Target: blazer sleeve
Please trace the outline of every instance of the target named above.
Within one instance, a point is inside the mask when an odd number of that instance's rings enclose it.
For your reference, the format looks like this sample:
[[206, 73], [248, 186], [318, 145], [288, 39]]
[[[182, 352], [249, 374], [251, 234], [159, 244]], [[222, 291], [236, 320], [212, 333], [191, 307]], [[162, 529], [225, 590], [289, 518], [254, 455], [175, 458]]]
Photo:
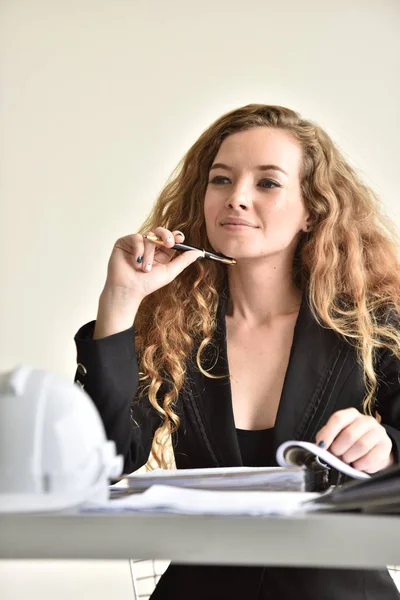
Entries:
[[376, 398], [377, 402], [376, 406], [381, 418], [381, 423], [385, 428], [392, 441], [394, 455], [396, 462], [400, 462], [400, 361], [391, 351], [386, 350], [382, 357], [378, 371], [378, 389]]
[[124, 472], [129, 473], [139, 468], [146, 463], [150, 452], [154, 433], [161, 423], [161, 418], [145, 396], [138, 402], [136, 397], [138, 386], [138, 364], [135, 347], [135, 334], [133, 326], [127, 330], [104, 338], [93, 340], [95, 320], [80, 328], [75, 337], [78, 365], [74, 381], [85, 390], [96, 405], [104, 425], [107, 438], [115, 441], [118, 453], [124, 457]]

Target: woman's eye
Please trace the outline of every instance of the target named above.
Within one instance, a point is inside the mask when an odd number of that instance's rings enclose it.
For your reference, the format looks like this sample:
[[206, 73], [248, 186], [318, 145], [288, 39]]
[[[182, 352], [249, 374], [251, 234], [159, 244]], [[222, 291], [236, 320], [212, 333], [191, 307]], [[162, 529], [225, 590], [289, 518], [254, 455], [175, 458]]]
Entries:
[[[279, 183], [271, 179], [262, 179], [257, 185], [262, 188], [267, 189], [272, 189], [278, 187], [282, 187]], [[223, 185], [231, 183], [230, 179], [225, 176], [216, 176], [212, 179], [211, 179], [209, 183], [217, 185]]]
[[258, 185], [263, 188], [268, 189], [274, 188], [277, 187], [281, 187], [281, 185], [277, 182], [273, 180], [269, 179], [262, 179], [259, 183]]
[[215, 176], [210, 182], [210, 183], [217, 184], [222, 184], [229, 183], [230, 181], [227, 177], [223, 176]]

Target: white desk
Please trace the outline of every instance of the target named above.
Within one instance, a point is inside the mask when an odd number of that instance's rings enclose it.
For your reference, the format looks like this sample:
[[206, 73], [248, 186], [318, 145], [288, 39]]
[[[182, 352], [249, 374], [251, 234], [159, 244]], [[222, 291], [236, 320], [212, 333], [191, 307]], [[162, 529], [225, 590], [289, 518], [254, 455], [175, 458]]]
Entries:
[[112, 515], [0, 515], [0, 559], [114, 559], [141, 558], [168, 559], [184, 563], [289, 565], [293, 566], [382, 567], [389, 564], [400, 564], [400, 517], [368, 516], [353, 514], [315, 514], [291, 517], [243, 517], [191, 516], [148, 514], [116, 514]]

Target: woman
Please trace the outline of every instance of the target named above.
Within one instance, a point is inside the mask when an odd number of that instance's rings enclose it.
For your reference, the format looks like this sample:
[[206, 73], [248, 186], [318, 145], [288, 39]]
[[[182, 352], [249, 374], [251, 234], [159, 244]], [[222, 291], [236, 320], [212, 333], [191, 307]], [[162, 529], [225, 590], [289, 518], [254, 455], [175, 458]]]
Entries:
[[[146, 463], [150, 450], [160, 466], [169, 467], [167, 440], [171, 433], [177, 468], [275, 464], [275, 448], [288, 438], [315, 441], [357, 468], [372, 474], [398, 460], [400, 444], [400, 335], [396, 324], [400, 310], [400, 278], [395, 244], [374, 197], [348, 165], [325, 132], [291, 110], [277, 106], [249, 105], [222, 116], [205, 132], [187, 153], [177, 174], [166, 186], [140, 233], [118, 239], [111, 254], [106, 283], [100, 297], [97, 321], [84, 326], [76, 336], [79, 364], [76, 378], [96, 402], [107, 432], [125, 458], [125, 472], [131, 472]], [[198, 567], [171, 565], [151, 598], [230, 598], [329, 599], [400, 598], [387, 571], [274, 568]], [[199, 259], [199, 251], [176, 253], [171, 246], [183, 240], [186, 232], [190, 245], [213, 250], [237, 259], [233, 266]], [[163, 248], [142, 236], [151, 232], [163, 240]]]

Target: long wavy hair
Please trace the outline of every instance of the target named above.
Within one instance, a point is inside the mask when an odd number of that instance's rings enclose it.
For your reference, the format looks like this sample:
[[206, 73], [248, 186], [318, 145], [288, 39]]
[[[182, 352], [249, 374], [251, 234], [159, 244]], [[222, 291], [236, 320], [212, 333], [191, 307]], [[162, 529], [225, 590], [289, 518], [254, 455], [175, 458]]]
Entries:
[[[210, 168], [223, 140], [231, 134], [256, 127], [268, 127], [286, 130], [302, 147], [301, 191], [305, 205], [310, 214], [312, 229], [300, 239], [294, 262], [294, 279], [306, 295], [314, 315], [322, 326], [330, 328], [347, 340], [356, 348], [359, 362], [362, 366], [365, 386], [364, 411], [370, 414], [375, 412], [374, 399], [378, 384], [376, 364], [377, 348], [386, 347], [400, 358], [400, 335], [395, 320], [389, 317], [400, 313], [400, 276], [397, 235], [391, 223], [383, 214], [376, 196], [360, 179], [330, 138], [320, 127], [286, 107], [252, 104], [227, 113], [212, 124], [191, 147], [160, 194], [150, 215], [141, 228], [142, 233], [151, 231], [158, 226], [184, 231], [193, 246], [209, 249], [203, 212], [203, 205]], [[152, 445], [152, 455], [158, 465], [166, 469], [170, 465], [167, 440], [179, 427], [179, 418], [175, 411], [177, 397], [184, 384], [188, 357], [194, 356], [199, 369], [208, 377], [214, 377], [212, 370], [204, 367], [204, 359], [212, 348], [219, 298], [225, 284], [225, 267], [211, 261], [197, 261], [167, 286], [145, 298], [141, 305], [135, 322], [137, 334], [136, 342], [140, 360], [140, 398], [146, 394], [162, 419]]]

